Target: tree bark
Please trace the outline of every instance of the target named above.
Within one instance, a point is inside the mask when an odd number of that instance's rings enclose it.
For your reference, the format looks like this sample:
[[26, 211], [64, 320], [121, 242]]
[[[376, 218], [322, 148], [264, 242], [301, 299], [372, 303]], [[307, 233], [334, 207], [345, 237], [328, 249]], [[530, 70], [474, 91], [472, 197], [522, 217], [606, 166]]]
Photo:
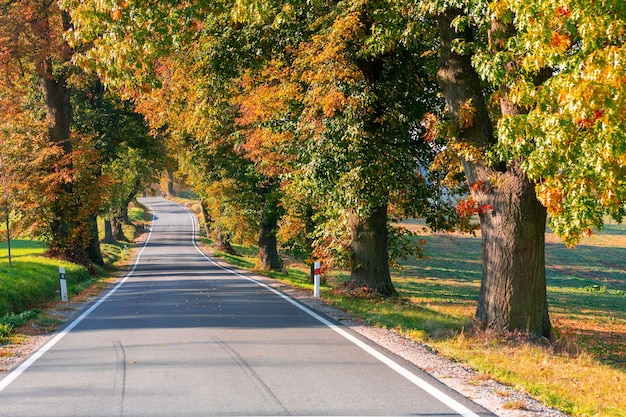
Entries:
[[[70, 99], [70, 89], [66, 87], [64, 79], [56, 79], [52, 73], [49, 62], [41, 75], [41, 87], [46, 106], [48, 129], [48, 135], [50, 143], [62, 147], [64, 155], [70, 155], [72, 151], [72, 145], [70, 139], [71, 108]], [[71, 233], [75, 226], [73, 212], [63, 201], [64, 197], [72, 195], [72, 183], [66, 182], [61, 185], [52, 207], [53, 215], [50, 225], [52, 239], [50, 243], [50, 251], [69, 258], [74, 258], [80, 255], [73, 253], [79, 248], [72, 248]]]
[[[41, 77], [41, 86], [46, 106], [48, 126], [48, 133], [50, 142], [61, 147], [65, 155], [70, 155], [72, 151], [72, 145], [70, 139], [71, 108], [70, 99], [70, 89], [66, 87], [64, 78], [56, 79], [52, 74], [52, 70], [48, 69]], [[48, 251], [56, 256], [60, 256], [70, 260], [79, 261], [84, 257], [84, 251], [80, 244], [73, 239], [72, 232], [76, 229], [75, 214], [76, 210], [72, 202], [68, 201], [73, 192], [72, 182], [64, 182], [59, 189], [51, 208], [53, 214], [50, 222], [51, 240]]]
[[493, 208], [480, 216], [483, 247], [483, 277], [476, 317], [488, 328], [513, 331], [519, 330], [547, 337], [550, 336], [551, 329], [548, 311], [545, 268], [545, 240], [546, 210], [537, 200], [534, 186], [520, 169], [518, 163], [514, 163], [505, 173], [499, 175], [497, 188], [484, 193], [481, 200], [489, 202]]
[[167, 195], [170, 196], [175, 197], [176, 193], [174, 185], [174, 176], [173, 172], [168, 170], [167, 173]]
[[204, 200], [202, 200], [200, 205], [201, 205], [202, 222], [204, 227], [204, 229], [205, 235], [208, 239], [210, 235], [210, 227], [209, 229], [210, 218], [208, 214], [208, 210], [206, 209], [206, 205]]
[[[49, 143], [61, 147], [64, 155], [69, 156], [73, 152], [70, 133], [72, 117], [72, 110], [70, 98], [71, 91], [67, 84], [67, 74], [53, 69], [55, 58], [42, 51], [38, 51], [42, 57], [35, 63], [46, 108], [46, 115]], [[81, 224], [77, 215], [79, 210], [72, 198], [73, 188], [71, 181], [66, 181], [61, 183], [51, 207], [52, 216], [50, 222], [51, 239], [48, 250], [49, 254], [81, 263], [89, 263], [86, 253], [86, 248], [89, 244], [84, 235], [90, 232], [84, 229], [82, 233], [75, 233]], [[40, 22], [40, 26], [35, 30], [40, 38], [42, 48], [48, 48], [55, 44], [52, 28], [49, 22], [52, 18], [49, 14], [55, 11], [45, 10]], [[71, 58], [71, 51], [67, 43], [63, 42], [57, 46], [61, 59], [68, 63]], [[70, 16], [66, 13], [60, 11], [64, 29], [70, 29]], [[69, 166], [59, 167], [51, 167], [51, 170], [67, 168], [72, 169], [70, 162]]]
[[259, 250], [259, 263], [261, 268], [265, 270], [274, 270], [278, 271], [282, 270], [282, 263], [279, 256], [277, 248], [276, 228], [269, 224], [266, 223], [261, 225], [260, 229], [258, 242]]
[[123, 227], [125, 223], [124, 218], [124, 210], [120, 208], [116, 208], [111, 217], [111, 221], [113, 232], [113, 236], [116, 241], [128, 241], [124, 234]]
[[361, 217], [352, 212], [349, 216], [351, 235], [351, 269], [350, 280], [352, 286], [368, 288], [385, 297], [395, 297], [397, 293], [391, 281], [389, 265], [387, 221], [387, 205], [375, 207], [367, 217]]
[[103, 266], [104, 262], [99, 242], [99, 237], [97, 220], [97, 216], [94, 214], [89, 216], [88, 225], [90, 238], [89, 243], [86, 249], [86, 254], [90, 261], [97, 265]]
[[130, 224], [130, 220], [128, 214], [128, 207], [135, 197], [140, 187], [140, 181], [137, 177], [133, 191], [132, 191], [125, 196], [119, 206], [115, 207], [111, 211], [111, 223], [113, 236], [114, 240], [121, 241], [129, 241], [124, 234], [123, 227], [124, 224]]
[[[470, 161], [464, 160], [463, 165], [473, 198], [479, 207], [483, 245], [483, 267], [481, 288], [476, 317], [486, 327], [504, 331], [524, 331], [550, 338], [551, 331], [546, 294], [545, 259], [545, 236], [546, 210], [537, 200], [534, 186], [520, 168], [519, 161], [510, 161], [507, 167], [490, 167], [482, 160]], [[452, 20], [462, 12], [453, 8], [438, 16], [441, 39], [441, 49], [438, 79], [444, 93], [450, 117], [458, 122], [459, 108], [470, 100], [476, 111], [473, 123], [460, 127], [458, 141], [484, 150], [495, 143], [492, 122], [487, 110], [479, 77], [472, 65], [470, 56], [457, 54], [451, 47], [453, 39], [463, 37], [469, 40], [471, 36], [469, 32], [459, 33], [451, 25]], [[507, 99], [507, 90], [503, 89], [501, 108], [505, 115], [518, 111]]]
[[103, 238], [104, 243], [108, 243], [109, 244], [115, 243], [115, 239], [113, 235], [113, 231], [111, 219], [108, 215], [104, 220], [104, 240]]
[[120, 222], [124, 224], [129, 224], [130, 222], [128, 214], [128, 210], [130, 203], [134, 197], [135, 194], [131, 194], [133, 195], [129, 198], [125, 199], [124, 201], [116, 211], [116, 214], [119, 221]]
[[233, 255], [237, 255], [237, 253], [230, 243], [230, 235], [224, 232], [217, 226], [214, 230], [215, 248], [220, 251]]
[[260, 222], [260, 226], [258, 242], [259, 252], [259, 267], [266, 270], [274, 270], [278, 271], [282, 270], [282, 262], [278, 254], [277, 239], [278, 222], [280, 217], [278, 203], [278, 201], [270, 196], [266, 195], [265, 201], [261, 209]]
[[[389, 192], [381, 188], [379, 196], [362, 196], [369, 199], [367, 214], [364, 216], [357, 214], [354, 209], [349, 212], [349, 224], [351, 237], [350, 250], [350, 286], [374, 291], [378, 295], [389, 298], [398, 296], [391, 279], [389, 265], [387, 197]], [[384, 114], [387, 110], [383, 99], [378, 96], [368, 110], [369, 114], [364, 124], [364, 130], [369, 133], [374, 141], [385, 141], [382, 133], [388, 129], [385, 120], [389, 117]], [[386, 57], [380, 56], [356, 60], [357, 64], [365, 79], [374, 91], [380, 93], [379, 86], [382, 80]], [[371, 28], [375, 21], [366, 6], [361, 17], [364, 27]], [[381, 149], [379, 142], [375, 147]], [[384, 203], [379, 202], [384, 199]]]

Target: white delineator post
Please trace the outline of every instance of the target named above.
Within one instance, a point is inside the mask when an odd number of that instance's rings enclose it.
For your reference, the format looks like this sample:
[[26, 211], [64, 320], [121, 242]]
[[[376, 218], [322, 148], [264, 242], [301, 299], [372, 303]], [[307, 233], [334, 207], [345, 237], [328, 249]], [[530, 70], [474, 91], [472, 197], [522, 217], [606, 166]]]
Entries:
[[68, 298], [67, 285], [66, 281], [65, 274], [66, 273], [65, 268], [61, 267], [59, 269], [60, 279], [61, 297], [63, 302], [68, 302]]
[[315, 262], [314, 265], [314, 297], [319, 298], [320, 296], [320, 289], [321, 267], [321, 262]]

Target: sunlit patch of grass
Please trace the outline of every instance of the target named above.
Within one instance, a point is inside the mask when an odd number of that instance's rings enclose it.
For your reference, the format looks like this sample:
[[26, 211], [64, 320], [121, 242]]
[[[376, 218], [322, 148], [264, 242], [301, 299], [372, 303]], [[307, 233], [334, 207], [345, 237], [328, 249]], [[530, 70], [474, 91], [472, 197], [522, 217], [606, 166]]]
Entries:
[[447, 338], [459, 333], [468, 322], [464, 317], [448, 314], [443, 314], [429, 308], [413, 304], [406, 300], [397, 300], [381, 298], [360, 298], [338, 293], [324, 294], [325, 299], [345, 310], [364, 319], [369, 323], [377, 326], [394, 329], [403, 334], [418, 337], [420, 341], [426, 340], [425, 337], [434, 339]]
[[[90, 281], [92, 277], [88, 270], [81, 266], [67, 262], [40, 256], [46, 249], [36, 241], [16, 240], [12, 243], [12, 267], [6, 261], [6, 255], [0, 257], [0, 316], [13, 312], [18, 313], [30, 309], [57, 297], [59, 289], [59, 267], [65, 268], [69, 294], [74, 294], [83, 282]], [[0, 245], [0, 251], [6, 248], [6, 241]]]
[[238, 250], [237, 255], [233, 255], [226, 253], [217, 251], [212, 255], [223, 259], [227, 262], [232, 265], [243, 269], [254, 270], [256, 263], [254, 259], [248, 256], [243, 255]]
[[[103, 259], [107, 269], [112, 269], [127, 264], [132, 260], [134, 244], [130, 242], [116, 242], [112, 243], [101, 243], [100, 245]], [[128, 234], [132, 233], [133, 236], [136, 232], [134, 227], [128, 226], [124, 226], [130, 228]]]
[[129, 207], [128, 212], [129, 221], [132, 223], [140, 223], [150, 219], [146, 217], [146, 209], [142, 206], [138, 206], [134, 204]]
[[514, 401], [509, 401], [503, 404], [503, 408], [505, 409], [516, 410], [526, 410], [525, 402], [518, 400]]
[[442, 354], [462, 362], [491, 375], [502, 382], [527, 391], [547, 404], [560, 409], [569, 414], [577, 416], [625, 416], [626, 404], [624, 397], [624, 373], [612, 367], [602, 365], [589, 355], [580, 354], [575, 357], [555, 353], [550, 346], [539, 346], [529, 343], [512, 343], [506, 340], [465, 337], [459, 337], [434, 343], [434, 347]]
[[[313, 284], [307, 268], [301, 265], [287, 265], [280, 271], [263, 270], [258, 268], [258, 251], [256, 248], [242, 245], [232, 245], [237, 254], [233, 255], [218, 251], [214, 251], [213, 255], [222, 259], [234, 266], [255, 272], [262, 275], [287, 283], [295, 287], [309, 290], [313, 290]], [[323, 288], [329, 289], [330, 287], [322, 285]]]

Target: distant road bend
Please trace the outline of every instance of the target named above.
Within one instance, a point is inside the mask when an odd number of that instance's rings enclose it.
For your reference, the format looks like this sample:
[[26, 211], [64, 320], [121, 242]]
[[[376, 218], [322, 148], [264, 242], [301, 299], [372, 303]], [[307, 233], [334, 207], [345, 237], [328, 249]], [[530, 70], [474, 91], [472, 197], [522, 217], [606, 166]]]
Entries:
[[154, 213], [152, 229], [144, 245], [139, 251], [127, 276], [70, 322], [45, 345], [10, 372], [0, 373], [0, 416], [14, 417], [97, 416], [167, 417], [249, 415], [396, 415], [477, 417], [491, 414], [408, 363], [359, 336], [320, 313], [315, 312], [242, 272], [222, 267], [200, 252], [195, 243], [196, 220], [183, 206], [160, 198], [141, 199]]

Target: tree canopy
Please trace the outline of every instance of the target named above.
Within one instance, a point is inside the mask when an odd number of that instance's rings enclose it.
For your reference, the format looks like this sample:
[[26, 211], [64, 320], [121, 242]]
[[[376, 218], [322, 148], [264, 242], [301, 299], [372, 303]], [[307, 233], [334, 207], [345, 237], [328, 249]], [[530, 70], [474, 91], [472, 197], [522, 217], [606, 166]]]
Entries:
[[114, 102], [113, 95], [105, 94], [98, 80], [86, 73], [73, 62], [74, 51], [65, 40], [65, 33], [72, 24], [69, 16], [56, 1], [22, 0], [0, 2], [0, 65], [4, 74], [0, 79], [0, 109], [2, 113], [2, 155], [5, 178], [11, 178], [6, 182], [5, 195], [18, 232], [33, 234], [47, 243], [49, 255], [65, 258], [86, 264], [102, 262], [95, 219], [105, 205], [110, 195], [109, 190], [117, 180], [103, 174], [102, 167], [116, 158], [116, 148], [123, 142], [136, 149], [148, 150], [145, 157], [158, 163], [159, 147], [151, 138], [142, 118], [130, 108], [130, 103]]
[[[7, 117], [3, 127], [5, 142], [31, 137], [30, 148], [47, 136], [49, 146], [28, 164], [41, 167], [41, 176], [52, 175], [82, 202], [99, 190], [108, 190], [110, 196], [132, 193], [136, 184], [123, 184], [121, 161], [139, 165], [155, 157], [144, 117], [154, 134], [167, 141], [167, 154], [194, 186], [212, 220], [215, 238], [255, 239], [261, 249], [259, 261], [262, 267], [281, 268], [277, 252], [278, 239], [310, 261], [314, 257], [349, 268], [353, 285], [367, 287], [384, 296], [396, 295], [388, 268], [395, 258], [417, 250], [393, 221], [409, 217], [425, 217], [435, 230], [469, 226], [471, 215], [478, 215], [483, 239], [483, 280], [477, 316], [486, 326], [502, 329], [519, 329], [550, 336], [545, 277], [544, 237], [546, 222], [571, 246], [583, 235], [602, 227], [606, 215], [620, 221], [624, 215], [625, 179], [626, 6], [619, 0], [492, 0], [344, 0], [223, 0], [207, 2], [86, 1], [66, 0], [46, 10], [44, 1], [2, 2], [0, 62], [9, 76], [0, 83], [0, 102]], [[81, 203], [73, 213], [103, 211], [105, 203], [98, 201], [91, 206]], [[18, 172], [18, 146], [2, 158]], [[87, 71], [100, 77], [94, 86], [75, 88], [89, 78]], [[64, 119], [74, 114], [71, 140]], [[55, 216], [40, 217], [54, 226]], [[112, 128], [121, 122], [125, 130]]]
[[[504, 158], [524, 157], [523, 168], [537, 185], [538, 198], [548, 210], [550, 224], [567, 244], [576, 244], [581, 236], [602, 227], [606, 214], [619, 221], [624, 217], [624, 186], [626, 138], [625, 134], [626, 58], [626, 6], [621, 1], [600, 1], [591, 3], [575, 1], [537, 2], [531, 6], [515, 2], [500, 2], [492, 6], [494, 16], [515, 25], [518, 33], [507, 42], [509, 49], [496, 55], [495, 60], [515, 59], [518, 71], [528, 75], [512, 78], [510, 74], [499, 74], [491, 68], [485, 55], [477, 56], [477, 66], [488, 80], [503, 79], [510, 83], [511, 101], [529, 110], [523, 114], [504, 119], [497, 128], [501, 139], [498, 151]], [[539, 86], [533, 85], [531, 75], [550, 71], [550, 76]]]
[[[344, 259], [359, 281], [389, 295], [394, 293], [388, 274], [387, 205], [393, 202], [395, 213], [425, 213], [434, 206], [431, 192], [425, 180], [424, 161], [432, 155], [418, 133], [419, 121], [429, 105], [436, 105], [432, 55], [425, 53], [431, 49], [435, 38], [424, 36], [425, 41], [410, 40], [403, 32], [411, 25], [403, 11], [391, 4], [375, 4], [367, 2], [237, 2], [206, 5], [177, 5], [174, 12], [146, 5], [139, 3], [103, 10], [101, 5], [79, 2], [68, 7], [76, 23], [70, 39], [90, 47], [78, 61], [88, 60], [111, 87], [120, 87], [156, 127], [161, 126], [190, 146], [182, 156], [193, 164], [182, 162], [204, 185], [198, 190], [209, 199], [224, 193], [205, 193], [219, 184], [228, 185], [229, 196], [210, 206], [223, 208], [240, 199], [232, 194], [246, 195], [243, 184], [258, 197], [245, 199], [248, 206], [239, 204], [239, 212], [256, 212], [256, 223], [261, 226], [268, 191], [307, 197], [297, 199], [312, 210], [292, 205], [287, 217], [292, 219], [303, 213], [316, 218], [317, 231], [310, 238], [320, 255], [326, 252], [328, 261]], [[355, 258], [355, 241], [373, 236], [367, 219], [375, 214], [383, 226], [377, 239], [368, 238], [380, 258], [373, 262]], [[279, 206], [271, 209], [274, 235], [285, 207], [279, 194], [270, 199]], [[160, 19], [165, 27], [172, 18], [182, 20], [157, 37], [153, 19]], [[367, 264], [385, 268], [359, 275], [355, 272]], [[227, 149], [238, 167], [224, 159]], [[311, 224], [309, 219], [281, 224]], [[131, 28], [137, 26], [148, 28], [135, 34]], [[381, 32], [383, 24], [395, 24]]]

